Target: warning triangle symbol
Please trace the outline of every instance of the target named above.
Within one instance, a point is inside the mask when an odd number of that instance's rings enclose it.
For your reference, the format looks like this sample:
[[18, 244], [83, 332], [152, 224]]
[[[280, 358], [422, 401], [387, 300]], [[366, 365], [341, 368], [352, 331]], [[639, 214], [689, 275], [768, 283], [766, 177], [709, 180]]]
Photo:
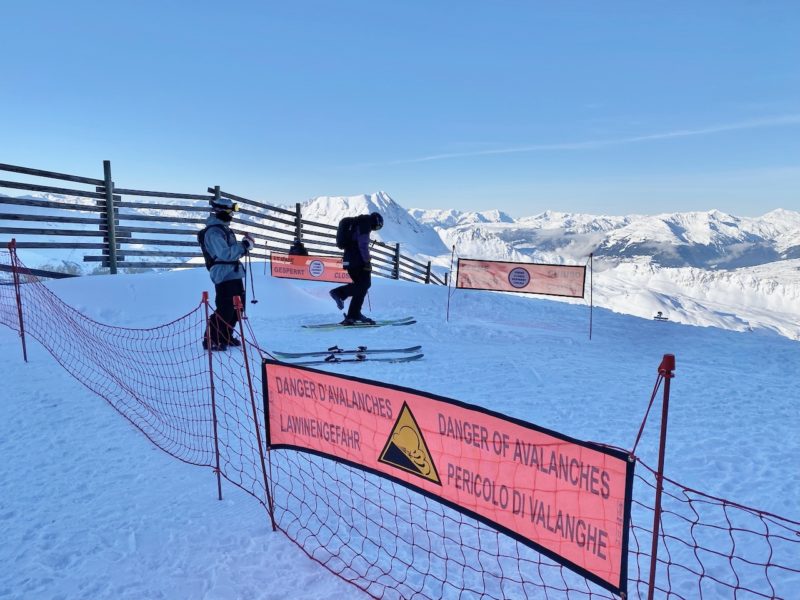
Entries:
[[380, 455], [379, 462], [395, 467], [441, 485], [438, 473], [420, 429], [407, 404], [404, 403], [397, 420]]

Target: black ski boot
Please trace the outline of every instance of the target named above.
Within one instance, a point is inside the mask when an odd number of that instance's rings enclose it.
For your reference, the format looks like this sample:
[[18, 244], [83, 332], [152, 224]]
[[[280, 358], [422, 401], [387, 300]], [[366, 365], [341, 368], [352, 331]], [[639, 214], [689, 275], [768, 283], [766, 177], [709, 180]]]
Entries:
[[329, 293], [330, 297], [333, 299], [336, 304], [338, 310], [342, 310], [344, 307], [344, 302], [342, 298], [334, 291], [336, 290], [330, 290]]
[[[228, 348], [228, 344], [220, 342], [211, 342], [211, 351], [226, 351]], [[202, 346], [204, 350], [208, 350], [208, 345], [207, 340], [203, 339]]]

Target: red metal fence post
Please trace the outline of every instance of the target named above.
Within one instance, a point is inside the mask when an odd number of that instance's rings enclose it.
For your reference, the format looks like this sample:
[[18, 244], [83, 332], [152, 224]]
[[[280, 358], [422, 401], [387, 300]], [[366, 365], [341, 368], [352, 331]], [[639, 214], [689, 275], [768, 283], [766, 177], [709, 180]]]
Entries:
[[670, 383], [675, 367], [675, 356], [671, 354], [665, 354], [659, 367], [658, 372], [664, 379], [664, 390], [663, 395], [658, 467], [656, 477], [656, 494], [654, 511], [653, 532], [649, 581], [648, 590], [648, 600], [653, 600], [657, 565], [657, 555], [661, 513], [661, 502], [663, 490], [663, 479], [667, 430], [667, 423], [669, 403]]
[[264, 482], [268, 509], [273, 530], [276, 531], [277, 527], [274, 518], [274, 512], [272, 499], [270, 491], [263, 446], [257, 415], [257, 411], [247, 351], [247, 344], [244, 331], [243, 318], [244, 308], [240, 296], [234, 296], [233, 300], [235, 308], [237, 312], [240, 338], [243, 357], [249, 388], [253, 418]]
[[21, 295], [21, 291], [19, 271], [19, 264], [16, 252], [16, 241], [14, 237], [8, 244], [10, 255], [11, 265], [17, 304], [19, 325], [19, 334], [21, 338], [24, 361], [28, 363], [24, 325]]
[[218, 434], [218, 424], [216, 412], [215, 390], [212, 353], [211, 334], [211, 325], [209, 319], [209, 295], [207, 291], [202, 292], [202, 299], [205, 309], [205, 315], [206, 331], [205, 336], [209, 367], [210, 387], [215, 453], [215, 471], [218, 482], [218, 500], [222, 500], [220, 461]]

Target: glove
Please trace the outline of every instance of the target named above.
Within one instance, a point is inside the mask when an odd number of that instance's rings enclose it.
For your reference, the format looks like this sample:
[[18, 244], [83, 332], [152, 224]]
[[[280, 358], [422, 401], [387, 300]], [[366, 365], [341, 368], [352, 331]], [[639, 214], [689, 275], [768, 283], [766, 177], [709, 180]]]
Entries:
[[251, 234], [245, 233], [241, 242], [244, 248], [245, 252], [247, 252], [255, 246], [255, 240]]
[[370, 272], [372, 271], [372, 267], [371, 262], [368, 262], [364, 264], [363, 269], [366, 272]]

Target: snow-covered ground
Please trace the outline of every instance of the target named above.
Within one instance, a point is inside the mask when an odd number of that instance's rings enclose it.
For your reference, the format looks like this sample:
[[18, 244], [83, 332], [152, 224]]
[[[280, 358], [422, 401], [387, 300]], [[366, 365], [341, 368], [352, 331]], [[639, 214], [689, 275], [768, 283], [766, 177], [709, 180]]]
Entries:
[[[398, 317], [413, 313], [420, 322], [405, 328], [310, 333], [298, 325], [337, 318], [325, 284], [267, 278], [257, 264], [255, 287], [259, 303], [248, 306], [249, 318], [262, 348], [287, 351], [363, 345], [371, 347], [422, 344], [425, 358], [417, 363], [337, 365], [326, 369], [415, 388], [483, 406], [579, 438], [630, 448], [634, 442], [663, 353], [675, 353], [678, 367], [673, 381], [666, 463], [667, 476], [687, 486], [795, 520], [800, 519], [796, 496], [800, 480], [800, 412], [797, 407], [800, 384], [800, 343], [764, 329], [746, 332], [652, 321], [594, 307], [592, 340], [588, 340], [589, 306], [529, 297], [459, 290], [450, 299], [450, 320], [446, 322], [447, 288], [376, 279], [366, 308], [375, 316]], [[216, 501], [216, 480], [210, 470], [180, 463], [154, 447], [105, 402], [68, 375], [37, 343], [29, 339], [30, 362], [25, 365], [16, 332], [0, 327], [4, 419], [0, 419], [0, 529], [4, 534], [0, 552], [0, 598], [232, 598], [356, 598], [364, 595], [313, 562], [281, 534], [272, 533], [264, 510], [252, 497], [223, 483], [224, 501]], [[76, 278], [47, 284], [62, 300], [95, 320], [122, 327], [150, 327], [170, 321], [194, 308], [209, 285], [206, 271], [197, 269], [165, 273]], [[749, 299], [735, 286], [715, 286], [714, 301], [736, 316]], [[646, 463], [656, 466], [657, 420], [653, 414], [638, 452]], [[647, 316], [653, 309], [640, 295], [628, 295], [629, 308]]]
[[600, 261], [595, 262], [594, 287], [594, 300], [596, 304], [620, 313], [649, 318], [659, 312], [673, 321], [693, 325], [718, 327], [735, 331], [749, 332], [759, 330], [772, 331], [794, 340], [800, 340], [800, 259], [775, 261], [762, 265], [731, 270], [708, 270], [691, 267], [675, 268], [658, 267], [646, 260], [639, 259], [608, 265]]

